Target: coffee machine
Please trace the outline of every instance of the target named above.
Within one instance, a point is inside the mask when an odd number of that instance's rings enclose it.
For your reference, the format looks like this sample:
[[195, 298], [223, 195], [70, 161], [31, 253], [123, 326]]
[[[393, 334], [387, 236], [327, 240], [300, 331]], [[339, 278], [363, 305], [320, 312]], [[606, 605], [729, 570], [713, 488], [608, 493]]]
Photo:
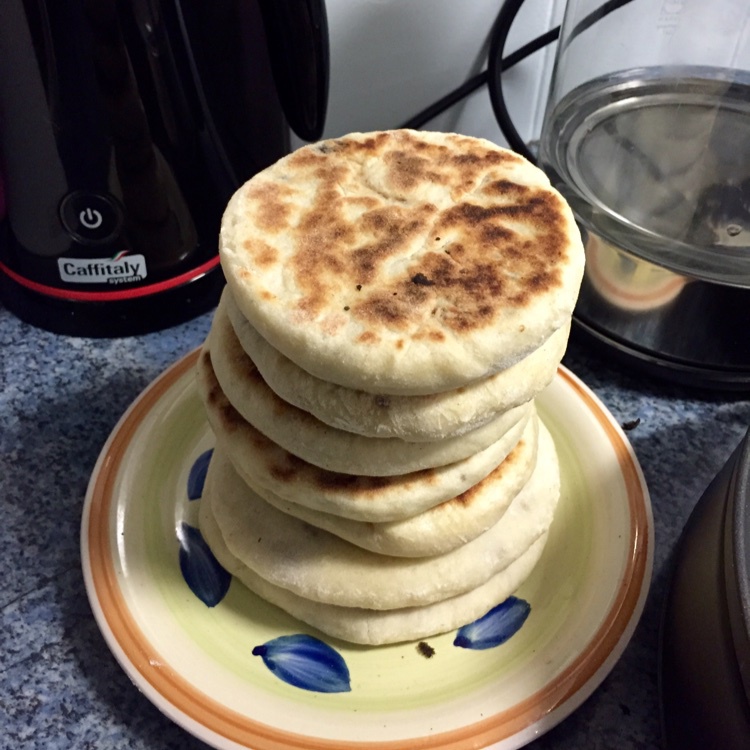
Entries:
[[289, 151], [290, 128], [302, 139], [315, 140], [323, 131], [328, 85], [328, 39], [324, 0], [212, 0], [211, 4], [182, 0], [4, 0], [0, 5], [0, 175], [6, 204], [0, 239], [0, 301], [21, 318], [43, 328], [70, 335], [117, 336], [156, 330], [192, 317], [214, 306], [223, 283], [217, 245], [221, 212], [236, 187]]

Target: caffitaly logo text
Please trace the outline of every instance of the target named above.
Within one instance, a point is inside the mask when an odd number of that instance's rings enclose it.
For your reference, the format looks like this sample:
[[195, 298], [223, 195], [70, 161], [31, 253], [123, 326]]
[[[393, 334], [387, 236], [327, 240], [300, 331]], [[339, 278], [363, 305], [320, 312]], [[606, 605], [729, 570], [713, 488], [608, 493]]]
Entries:
[[127, 251], [123, 251], [110, 258], [58, 258], [58, 266], [61, 280], [74, 283], [100, 283], [119, 284], [137, 282], [146, 278], [147, 274], [145, 255], [128, 255]]

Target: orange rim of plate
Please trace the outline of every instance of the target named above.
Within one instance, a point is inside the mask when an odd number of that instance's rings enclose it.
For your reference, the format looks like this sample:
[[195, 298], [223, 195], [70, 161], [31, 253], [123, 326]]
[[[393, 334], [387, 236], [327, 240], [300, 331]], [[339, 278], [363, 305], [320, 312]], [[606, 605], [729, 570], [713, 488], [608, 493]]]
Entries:
[[464, 750], [486, 746], [509, 738], [543, 719], [582, 691], [595, 674], [601, 670], [629, 627], [642, 599], [652, 551], [649, 546], [650, 513], [646, 504], [640, 470], [627, 441], [589, 389], [562, 365], [557, 373], [588, 408], [605, 431], [617, 458], [626, 488], [630, 519], [628, 559], [616, 596], [600, 627], [588, 645], [571, 664], [540, 690], [512, 707], [479, 722], [435, 735], [395, 740], [367, 742], [321, 738], [298, 734], [267, 725], [227, 708], [204, 693], [162, 661], [159, 654], [143, 634], [131, 613], [118, 584], [109, 530], [109, 521], [114, 487], [127, 447], [144, 417], [176, 382], [194, 366], [199, 352], [195, 350], [167, 369], [135, 400], [115, 429], [104, 451], [87, 499], [88, 518], [84, 517], [88, 541], [86, 552], [90, 567], [91, 583], [103, 620], [126, 660], [121, 666], [158, 694], [180, 714], [223, 739], [254, 750], [280, 750], [294, 748], [309, 750], [350, 750], [374, 748], [381, 750]]

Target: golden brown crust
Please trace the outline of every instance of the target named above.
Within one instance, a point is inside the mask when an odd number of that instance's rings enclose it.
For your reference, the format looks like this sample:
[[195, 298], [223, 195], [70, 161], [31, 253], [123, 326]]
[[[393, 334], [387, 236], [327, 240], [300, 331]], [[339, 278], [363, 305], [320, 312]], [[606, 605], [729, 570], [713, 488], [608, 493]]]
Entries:
[[[274, 345], [311, 372], [309, 359], [333, 360], [332, 379], [344, 385], [361, 385], [368, 391], [365, 373], [337, 374], [337, 367], [358, 369], [357, 358], [367, 357], [381, 379], [400, 379], [401, 353], [424, 358], [425, 367], [438, 359], [468, 358], [466, 374], [453, 372], [436, 390], [455, 387], [507, 366], [538, 346], [571, 314], [578, 288], [583, 255], [580, 238], [567, 205], [541, 172], [517, 155], [485, 141], [456, 135], [391, 131], [330, 140], [298, 150], [244, 186], [229, 206], [222, 234], [222, 257], [228, 281], [243, 312]], [[314, 355], [299, 349], [299, 344], [320, 350]]]
[[[276, 445], [246, 421], [232, 405], [222, 390], [212, 367], [210, 351], [205, 347], [200, 354], [198, 365], [200, 392], [206, 406], [208, 416], [220, 433], [228, 437], [237, 431], [243, 431], [246, 441], [252, 444], [257, 454], [266, 466], [268, 475], [278, 482], [292, 484], [296, 481], [298, 475], [303, 469], [313, 485], [330, 492], [345, 489], [348, 495], [356, 494], [360, 502], [376, 502], [380, 489], [394, 483], [393, 478], [338, 473], [314, 466]], [[399, 481], [431, 483], [436, 475], [436, 469], [429, 468], [413, 472]]]
[[[407, 331], [417, 309], [432, 306], [432, 325], [415, 333], [416, 337], [444, 341], [444, 327], [460, 331], [489, 326], [508, 307], [523, 307], [534, 294], [560, 287], [561, 279], [557, 267], [570, 242], [560, 212], [561, 198], [544, 188], [521, 185], [506, 179], [491, 180], [443, 211], [427, 201], [400, 205], [361, 196], [342, 197], [338, 188], [343, 169], [321, 158], [319, 165], [307, 153], [289, 160], [289, 169], [302, 171], [312, 162], [317, 188], [300, 226], [295, 252], [286, 264], [302, 293], [296, 308], [313, 318], [330, 304], [331, 296], [343, 290], [346, 312], [367, 326], [367, 336], [358, 338], [362, 344], [374, 341], [379, 327]], [[472, 143], [470, 153], [456, 153], [447, 145], [430, 145], [406, 133], [403, 147], [386, 153], [383, 162], [388, 170], [383, 182], [395, 194], [418, 192], [423, 182], [449, 187], [455, 192], [469, 191], [483, 174], [500, 164], [520, 161], [514, 154], [490, 150]], [[377, 155], [386, 138], [384, 134], [360, 143], [343, 139], [325, 144], [323, 154], [343, 151], [356, 160]], [[274, 201], [279, 191], [264, 183], [258, 192], [261, 226], [268, 228], [267, 213], [273, 210], [275, 232], [287, 231], [288, 206], [281, 202], [268, 206], [269, 193]], [[381, 267], [404, 256], [414, 242], [427, 235], [433, 245], [386, 286], [382, 282]], [[254, 261], [262, 268], [271, 256], [267, 244], [254, 239]], [[354, 227], [346, 218], [352, 201], [366, 208]], [[492, 197], [492, 205], [473, 202]], [[447, 235], [461, 238], [445, 242]]]
[[454, 465], [435, 469], [425, 469], [397, 476], [383, 477], [346, 474], [317, 467], [285, 450], [265, 436], [242, 417], [226, 396], [213, 369], [209, 337], [199, 357], [196, 369], [196, 382], [212, 429], [246, 482], [262, 495], [270, 492], [274, 496], [317, 510], [360, 521], [387, 522], [413, 516], [457, 496], [482, 480], [503, 462], [521, 437], [521, 433], [511, 441], [501, 440], [486, 450]]
[[481, 494], [485, 483], [491, 484], [496, 483], [502, 483], [503, 477], [514, 471], [521, 458], [529, 448], [526, 439], [522, 436], [513, 449], [499, 465], [482, 481], [470, 487], [462, 493], [444, 503], [446, 508], [452, 505], [468, 508], [472, 506]]

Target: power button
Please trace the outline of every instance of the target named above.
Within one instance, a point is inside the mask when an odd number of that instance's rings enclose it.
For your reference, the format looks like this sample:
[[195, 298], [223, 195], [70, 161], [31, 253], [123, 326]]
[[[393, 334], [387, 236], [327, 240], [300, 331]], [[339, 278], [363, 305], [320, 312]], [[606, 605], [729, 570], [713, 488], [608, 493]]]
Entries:
[[94, 209], [89, 206], [84, 209], [80, 212], [78, 217], [80, 226], [86, 230], [95, 230], [101, 227], [103, 223], [103, 217], [101, 211]]
[[60, 219], [63, 226], [73, 239], [82, 244], [105, 244], [116, 238], [122, 227], [123, 212], [118, 202], [110, 195], [85, 191], [75, 191], [65, 196], [60, 205]]

